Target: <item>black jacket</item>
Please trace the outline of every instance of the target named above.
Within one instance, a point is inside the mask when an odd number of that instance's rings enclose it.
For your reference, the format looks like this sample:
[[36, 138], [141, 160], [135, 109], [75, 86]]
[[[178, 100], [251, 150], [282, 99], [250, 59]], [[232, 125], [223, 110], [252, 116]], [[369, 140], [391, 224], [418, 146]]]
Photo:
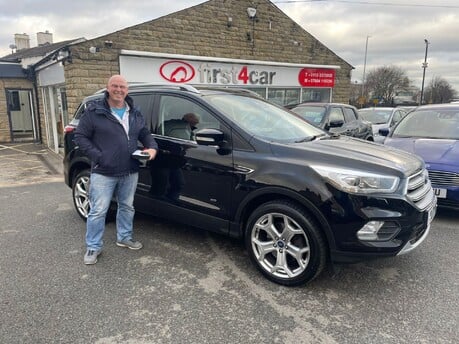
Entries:
[[104, 99], [89, 103], [79, 122], [78, 126], [75, 131], [75, 143], [90, 157], [92, 164], [91, 169], [93, 173], [97, 173], [109, 176], [122, 176], [139, 171], [139, 161], [135, 159], [130, 155], [138, 148], [138, 140], [142, 143], [145, 148], [150, 148], [157, 149], [157, 144], [150, 132], [145, 126], [145, 119], [137, 108], [134, 107], [133, 100], [128, 95], [125, 99], [129, 106], [129, 134], [127, 135], [122, 125], [111, 113], [110, 107], [108, 103], [108, 93], [106, 93]]

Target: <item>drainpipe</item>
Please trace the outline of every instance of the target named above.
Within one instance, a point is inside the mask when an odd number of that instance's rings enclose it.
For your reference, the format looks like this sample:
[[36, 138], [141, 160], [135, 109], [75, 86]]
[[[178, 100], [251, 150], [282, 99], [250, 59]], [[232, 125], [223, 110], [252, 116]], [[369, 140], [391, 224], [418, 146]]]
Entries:
[[[27, 79], [31, 81], [33, 85], [33, 88], [35, 96], [37, 120], [37, 139], [38, 139], [36, 143], [42, 144], [41, 120], [39, 101], [38, 93], [38, 89], [35, 70], [32, 65], [27, 68]], [[32, 106], [34, 105], [33, 103]]]

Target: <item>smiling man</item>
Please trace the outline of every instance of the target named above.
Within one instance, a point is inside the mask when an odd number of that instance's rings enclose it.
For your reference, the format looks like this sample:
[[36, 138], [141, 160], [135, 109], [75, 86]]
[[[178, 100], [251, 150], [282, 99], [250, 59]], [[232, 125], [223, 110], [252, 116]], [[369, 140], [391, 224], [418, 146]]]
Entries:
[[86, 229], [86, 243], [87, 249], [84, 258], [84, 263], [88, 265], [95, 264], [102, 250], [106, 215], [113, 197], [117, 200], [118, 208], [116, 219], [117, 235], [116, 245], [134, 250], [142, 249], [142, 243], [133, 240], [133, 222], [134, 212], [133, 201], [138, 179], [139, 162], [132, 157], [132, 153], [137, 150], [137, 142], [140, 141], [149, 155], [150, 160], [155, 158], [158, 146], [152, 135], [146, 127], [144, 118], [138, 109], [134, 107], [133, 101], [128, 94], [128, 85], [124, 77], [120, 75], [114, 75], [108, 81], [105, 96], [102, 100], [93, 102], [88, 105], [75, 132], [75, 140], [77, 144], [91, 159], [91, 170], [89, 194], [90, 209], [87, 220]]

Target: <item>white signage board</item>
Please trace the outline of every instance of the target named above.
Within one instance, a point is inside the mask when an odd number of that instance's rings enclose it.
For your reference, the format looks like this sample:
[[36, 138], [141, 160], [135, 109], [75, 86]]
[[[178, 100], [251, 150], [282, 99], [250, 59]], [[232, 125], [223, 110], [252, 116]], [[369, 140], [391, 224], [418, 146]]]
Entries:
[[[247, 87], [254, 87], [258, 86], [269, 87], [334, 87], [335, 71], [339, 66], [310, 65], [271, 63], [262, 61], [236, 60], [177, 55], [158, 56], [151, 54], [138, 52], [139, 56], [133, 53], [120, 56], [120, 72], [130, 82], [170, 83], [179, 84], [184, 83], [196, 85], [234, 86]], [[317, 71], [315, 79], [305, 78], [309, 71]], [[309, 83], [315, 81], [314, 85]]]

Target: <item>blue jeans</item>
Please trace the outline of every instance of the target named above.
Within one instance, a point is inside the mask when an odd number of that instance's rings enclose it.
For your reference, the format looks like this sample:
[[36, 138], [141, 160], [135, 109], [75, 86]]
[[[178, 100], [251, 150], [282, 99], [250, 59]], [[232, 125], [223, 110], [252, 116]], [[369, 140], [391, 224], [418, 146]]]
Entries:
[[134, 211], [133, 202], [138, 179], [138, 173], [135, 173], [120, 177], [111, 177], [95, 173], [91, 173], [90, 180], [89, 195], [90, 209], [87, 220], [86, 233], [86, 244], [88, 249], [101, 250], [103, 245], [103, 237], [105, 226], [106, 215], [113, 197], [116, 199], [118, 206], [116, 218], [117, 236], [117, 240], [119, 241], [132, 239]]

